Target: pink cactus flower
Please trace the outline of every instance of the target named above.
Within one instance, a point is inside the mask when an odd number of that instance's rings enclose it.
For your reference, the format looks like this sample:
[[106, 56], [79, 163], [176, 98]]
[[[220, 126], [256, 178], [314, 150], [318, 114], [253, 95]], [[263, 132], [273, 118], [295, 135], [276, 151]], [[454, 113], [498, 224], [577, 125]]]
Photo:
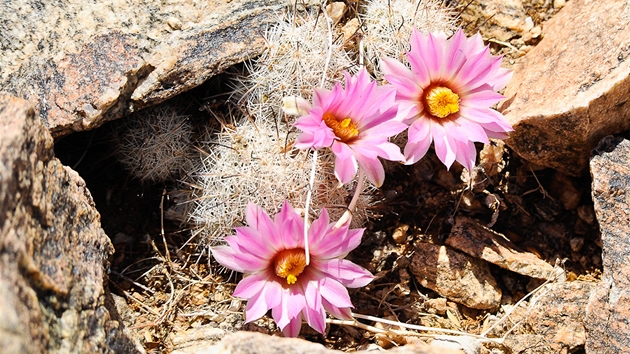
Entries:
[[501, 67], [502, 56], [492, 56], [478, 34], [467, 39], [461, 29], [448, 41], [445, 34], [434, 34], [424, 35], [415, 30], [411, 36], [411, 51], [407, 54], [411, 69], [392, 58], [382, 58], [381, 67], [386, 79], [397, 91], [396, 98], [403, 121], [409, 125], [408, 142], [404, 150], [406, 164], [412, 164], [423, 158], [433, 141], [437, 157], [449, 168], [455, 160], [471, 171], [475, 164], [476, 152], [474, 142], [488, 143], [488, 138], [507, 138], [507, 132], [514, 130], [503, 115], [490, 108], [504, 97], [495, 91], [504, 88], [513, 73]]
[[370, 181], [378, 187], [382, 185], [384, 178], [384, 170], [379, 157], [394, 161], [403, 161], [404, 157], [396, 145], [388, 142], [388, 138], [401, 132], [406, 129], [406, 125], [397, 120], [397, 107], [394, 101], [396, 93], [392, 87], [379, 87], [370, 78], [366, 70], [362, 69], [355, 77], [345, 73], [346, 85], [344, 90], [338, 82], [332, 90], [318, 89], [314, 91], [312, 107], [303, 101], [299, 103], [307, 113], [296, 121], [295, 126], [303, 132], [296, 140], [295, 146], [301, 149], [330, 147], [335, 155], [335, 175], [342, 184], [350, 182], [356, 174], [359, 167], [363, 170]]
[[323, 208], [319, 219], [313, 221], [308, 231], [310, 263], [306, 264], [303, 230], [303, 220], [287, 201], [273, 220], [259, 207], [250, 202], [246, 211], [247, 226], [236, 228], [236, 235], [226, 237], [227, 246], [212, 247], [212, 254], [219, 263], [228, 268], [246, 274], [234, 290], [234, 296], [248, 299], [246, 310], [246, 321], [250, 322], [258, 319], [271, 310], [271, 315], [285, 336], [295, 337], [299, 334], [303, 318], [313, 328], [322, 334], [325, 329], [326, 311], [341, 319], [350, 319], [352, 304], [346, 287], [355, 288], [367, 285], [374, 278], [369, 272], [356, 264], [342, 258], [359, 245], [364, 229], [349, 229], [349, 221], [338, 227], [330, 223], [327, 211]]

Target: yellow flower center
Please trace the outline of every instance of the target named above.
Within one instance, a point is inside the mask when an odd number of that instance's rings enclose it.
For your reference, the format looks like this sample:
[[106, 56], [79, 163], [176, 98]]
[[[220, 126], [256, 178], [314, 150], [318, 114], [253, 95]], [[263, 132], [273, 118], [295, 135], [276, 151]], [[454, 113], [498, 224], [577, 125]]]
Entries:
[[331, 113], [328, 112], [323, 115], [323, 119], [327, 126], [332, 129], [334, 133], [341, 142], [347, 143], [355, 139], [359, 135], [359, 131], [356, 126], [356, 125], [350, 118], [346, 118], [340, 121]]
[[304, 249], [286, 249], [277, 254], [274, 260], [274, 266], [275, 272], [279, 277], [286, 278], [287, 284], [292, 285], [296, 283], [298, 277], [304, 270], [306, 266], [306, 258]]
[[459, 96], [450, 89], [446, 87], [436, 86], [425, 91], [425, 97], [426, 107], [429, 113], [434, 116], [440, 118], [445, 118], [454, 113], [459, 112]]

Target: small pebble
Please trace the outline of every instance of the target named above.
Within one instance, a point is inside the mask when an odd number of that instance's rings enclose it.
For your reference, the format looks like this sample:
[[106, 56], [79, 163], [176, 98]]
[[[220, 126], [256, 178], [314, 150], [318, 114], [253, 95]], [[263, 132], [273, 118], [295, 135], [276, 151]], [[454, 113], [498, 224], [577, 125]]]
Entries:
[[394, 242], [398, 244], [402, 244], [406, 242], [407, 238], [407, 232], [409, 228], [409, 225], [404, 224], [400, 224], [394, 231], [392, 235]]
[[553, 3], [553, 7], [556, 9], [560, 9], [564, 7], [566, 3], [566, 0], [554, 0]]
[[583, 237], [577, 237], [570, 239], [569, 244], [570, 242], [570, 246], [573, 252], [579, 252], [583, 246], [585, 241]]
[[593, 205], [582, 205], [577, 208], [578, 217], [585, 222], [590, 225], [593, 225], [596, 221], [595, 213], [594, 210]]
[[338, 23], [345, 13], [346, 9], [346, 7], [345, 3], [341, 2], [334, 2], [326, 6], [326, 11], [328, 15], [331, 19], [334, 24]]
[[170, 28], [174, 30], [179, 30], [182, 28], [182, 24], [180, 20], [178, 18], [174, 17], [169, 17], [166, 21]]

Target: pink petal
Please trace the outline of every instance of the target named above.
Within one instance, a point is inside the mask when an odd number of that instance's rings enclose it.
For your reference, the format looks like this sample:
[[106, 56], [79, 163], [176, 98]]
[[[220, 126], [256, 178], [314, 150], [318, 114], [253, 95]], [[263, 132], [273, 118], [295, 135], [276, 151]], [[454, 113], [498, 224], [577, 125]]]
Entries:
[[360, 167], [364, 172], [368, 180], [372, 183], [378, 188], [383, 184], [385, 176], [384, 169], [381, 162], [377, 157], [371, 158], [367, 156], [361, 154], [357, 154], [356, 158]]
[[318, 260], [313, 262], [315, 266], [326, 275], [340, 282], [344, 286], [350, 288], [355, 288], [362, 287], [370, 283], [375, 278], [372, 274], [363, 268], [350, 261], [343, 259], [331, 259], [327, 260]]
[[475, 164], [476, 156], [476, 149], [474, 143], [470, 141], [466, 141], [468, 142], [463, 142], [458, 145], [457, 150], [457, 155], [456, 160], [470, 171], [474, 168]]
[[470, 107], [478, 107], [483, 108], [492, 106], [500, 101], [504, 96], [494, 91], [490, 90], [481, 90], [483, 91], [471, 92], [467, 93], [462, 100], [461, 104]]
[[264, 291], [259, 293], [255, 294], [251, 297], [247, 303], [245, 311], [246, 319], [246, 323], [254, 321], [260, 318], [265, 315], [270, 308], [266, 302]]
[[246, 220], [249, 226], [257, 231], [263, 239], [260, 241], [270, 243], [270, 246], [277, 250], [281, 248], [282, 244], [280, 239], [278, 236], [279, 230], [267, 213], [260, 207], [252, 203], [249, 203], [246, 212]]
[[453, 162], [455, 161], [456, 155], [451, 145], [448, 141], [448, 137], [443, 126], [437, 123], [433, 123], [431, 126], [431, 133], [433, 137], [434, 145], [437, 156], [444, 165], [449, 169]]
[[324, 240], [326, 236], [330, 221], [328, 212], [326, 208], [322, 208], [319, 218], [313, 221], [308, 231], [308, 236], [311, 255], [313, 252], [317, 252], [317, 247], [321, 242], [325, 242]]
[[401, 152], [399, 147], [392, 143], [386, 141], [377, 144], [373, 147], [377, 152], [379, 157], [392, 161], [404, 161], [404, 157]]
[[292, 319], [291, 319], [289, 323], [285, 327], [281, 328], [282, 331], [285, 337], [289, 337], [294, 338], [298, 336], [301, 329], [302, 321], [301, 315], [297, 317]]
[[298, 278], [298, 282], [289, 288], [282, 291], [280, 298], [280, 305], [273, 308], [272, 311], [272, 316], [277, 325], [282, 329], [290, 323], [296, 317], [301, 319], [301, 313], [305, 305], [305, 301], [302, 289], [298, 289], [300, 282]]
[[305, 293], [306, 305], [303, 310], [302, 313], [308, 324], [314, 329], [323, 334], [326, 326], [325, 322], [326, 314], [322, 304], [322, 299], [319, 292], [317, 281], [309, 281], [306, 285]]
[[[267, 269], [267, 270], [245, 276], [238, 284], [234, 291], [233, 295], [240, 298], [248, 299], [252, 297], [256, 294], [261, 293], [266, 286], [268, 291], [272, 292], [277, 292], [281, 291], [281, 285], [276, 281], [276, 277], [274, 273]], [[280, 296], [278, 292], [276, 296]], [[272, 305], [268, 308], [274, 307]]]
[[[229, 253], [221, 246], [212, 248], [213, 255], [218, 262], [231, 269], [241, 272], [247, 273], [256, 272], [267, 267], [269, 260], [264, 258], [262, 258], [255, 253], [251, 253], [241, 247], [236, 241], [236, 236], [228, 236], [223, 239], [228, 243], [230, 251]], [[232, 268], [233, 265], [237, 268]]]
[[210, 248], [212, 255], [216, 261], [220, 264], [225, 267], [242, 273], [246, 272], [241, 263], [238, 262], [234, 257], [234, 252], [232, 248], [228, 246], [215, 246]]
[[347, 289], [339, 282], [333, 279], [329, 278], [324, 278], [320, 280], [320, 285], [319, 289], [322, 296], [325, 299], [332, 305], [338, 307], [344, 307], [348, 308], [353, 306], [349, 296]]
[[481, 142], [485, 144], [489, 143], [486, 131], [481, 125], [473, 121], [468, 120], [464, 117], [458, 118], [457, 123], [460, 124], [459, 131], [459, 136], [455, 137], [456, 140], [464, 141]]
[[301, 217], [285, 199], [285, 201], [280, 212], [275, 217], [275, 222], [279, 227], [280, 231], [279, 231], [284, 249], [291, 249], [299, 247], [303, 247], [303, 235], [304, 225], [303, 220]]
[[394, 107], [378, 115], [364, 120], [361, 126], [358, 127], [364, 137], [368, 139], [373, 138], [378, 138], [382, 137], [387, 138], [398, 134], [406, 129], [407, 125], [399, 121], [395, 120], [398, 114], [398, 107]]
[[343, 184], [350, 182], [355, 176], [358, 169], [358, 164], [353, 152], [345, 143], [337, 142], [337, 141], [333, 143], [332, 148], [333, 153], [336, 155], [335, 164], [335, 175], [339, 181]]
[[236, 236], [235, 239], [238, 244], [240, 249], [244, 250], [249, 253], [257, 255], [260, 258], [267, 259], [275, 254], [279, 248], [271, 239], [273, 235], [262, 235], [255, 229], [251, 227], [235, 227]]
[[328, 229], [325, 237], [316, 243], [312, 242], [311, 254], [313, 258], [322, 259], [329, 259], [338, 258], [345, 255], [356, 248], [360, 243], [364, 230], [365, 229], [348, 229], [349, 222], [339, 227], [334, 227], [331, 225]]
[[413, 82], [415, 78], [411, 71], [403, 64], [397, 60], [392, 58], [386, 57], [381, 57], [380, 64], [380, 68], [382, 72], [386, 75], [390, 75], [403, 78]]
[[325, 310], [335, 317], [341, 319], [351, 320], [352, 318], [352, 313], [350, 309], [351, 308], [341, 308], [334, 306], [327, 301], [326, 299], [322, 299], [322, 303], [324, 307]]
[[460, 28], [448, 42], [448, 45], [446, 49], [444, 68], [443, 76], [441, 76], [443, 80], [450, 81], [458, 74], [466, 59], [465, 51], [466, 43], [466, 36]]
[[432, 123], [431, 119], [418, 119], [409, 127], [408, 136], [408, 141], [404, 150], [404, 155], [406, 160], [405, 164], [413, 164], [422, 159], [428, 150], [432, 142], [432, 137], [430, 134], [430, 128]]

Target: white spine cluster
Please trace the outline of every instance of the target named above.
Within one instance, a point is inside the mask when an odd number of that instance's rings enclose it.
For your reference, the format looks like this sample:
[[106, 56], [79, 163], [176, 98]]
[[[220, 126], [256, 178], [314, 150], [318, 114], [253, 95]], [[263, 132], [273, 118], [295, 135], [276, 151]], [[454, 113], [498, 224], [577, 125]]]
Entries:
[[[307, 13], [291, 13], [266, 32], [268, 50], [248, 66], [249, 74], [237, 79], [231, 100], [246, 117], [232, 117], [233, 126], [224, 126], [223, 132], [215, 135], [201, 149], [208, 153], [205, 159], [194, 168], [192, 184], [198, 187], [188, 219], [198, 226], [195, 232], [201, 235], [202, 244], [215, 244], [234, 232], [233, 227], [243, 222], [245, 209], [249, 202], [259, 205], [272, 215], [278, 211], [285, 199], [297, 208], [304, 208], [312, 163], [312, 156], [310, 152], [293, 149], [292, 144], [298, 133], [292, 126], [293, 118], [282, 113], [283, 97], [298, 96], [310, 100], [314, 88], [329, 88], [342, 79], [344, 70], [355, 72], [359, 67], [351, 61], [341, 42], [342, 37], [326, 16], [320, 14], [318, 18]], [[373, 0], [368, 3], [363, 18], [369, 60], [385, 55], [401, 58], [408, 49], [408, 41], [413, 25], [423, 31], [434, 30], [453, 31], [453, 22], [448, 11], [435, 0], [425, 1], [395, 0]], [[310, 213], [313, 218], [326, 206], [333, 220], [338, 219], [345, 212], [357, 182], [340, 187], [334, 173], [334, 156], [329, 149], [321, 149], [317, 162]], [[353, 227], [362, 227], [369, 216], [374, 187], [368, 183], [364, 183], [353, 217]]]
[[[208, 152], [207, 156], [195, 170], [195, 184], [200, 187], [195, 199], [195, 205], [188, 216], [191, 221], [198, 226], [197, 231], [208, 244], [214, 244], [233, 232], [233, 226], [243, 223], [245, 207], [249, 201], [264, 208], [270, 214], [275, 214], [286, 198], [296, 208], [304, 208], [309, 184], [309, 176], [313, 162], [311, 152], [293, 149], [292, 144], [298, 133], [292, 126], [293, 120], [282, 113], [282, 98], [286, 96], [300, 96], [310, 100], [314, 88], [323, 86], [329, 88], [343, 78], [342, 70], [353, 70], [353, 64], [337, 39], [341, 38], [322, 16], [318, 20], [307, 13], [281, 20], [265, 34], [269, 49], [254, 62], [249, 64], [249, 76], [238, 80], [232, 102], [242, 105], [239, 110], [247, 113], [250, 117], [236, 119], [233, 130], [227, 128], [201, 149]], [[312, 217], [318, 215], [322, 207], [327, 207], [333, 220], [343, 215], [354, 191], [352, 183], [338, 188], [338, 182], [334, 174], [334, 157], [330, 151], [322, 151], [318, 157], [310, 212]], [[361, 209], [354, 214], [353, 222], [355, 227], [362, 226], [367, 219], [373, 187], [366, 186], [357, 204]]]
[[191, 143], [193, 135], [193, 128], [188, 116], [179, 114], [176, 109], [168, 106], [160, 106], [145, 110], [125, 119], [123, 128], [118, 134], [118, 156], [120, 161], [131, 174], [143, 182], [152, 182], [156, 183], [178, 178], [182, 172], [190, 170], [191, 166]]
[[330, 88], [343, 78], [342, 71], [347, 70], [351, 72], [356, 71], [357, 67], [350, 59], [342, 46], [341, 37], [334, 27], [329, 28], [327, 21], [323, 16], [315, 17], [307, 13], [302, 16], [289, 16], [285, 19], [280, 19], [276, 25], [268, 30], [266, 34], [268, 48], [250, 67], [249, 74], [236, 89], [236, 94], [243, 98], [250, 113], [254, 115], [258, 123], [274, 124], [281, 112], [282, 98], [286, 96], [298, 96], [310, 99], [313, 89], [319, 87]]
[[[199, 188], [190, 216], [191, 221], [200, 227], [196, 231], [211, 245], [217, 243], [225, 236], [233, 233], [233, 227], [242, 223], [246, 206], [250, 202], [257, 204], [273, 215], [277, 212], [285, 199], [289, 200], [295, 208], [300, 208], [304, 205], [309, 184], [309, 175], [312, 162], [312, 155], [306, 151], [293, 149], [289, 146], [295, 133], [288, 133], [284, 125], [277, 129], [264, 124], [253, 124], [246, 118], [232, 130], [227, 130], [217, 135], [215, 140], [207, 145], [208, 156], [197, 166], [194, 177]], [[318, 213], [324, 205], [330, 212], [333, 218], [339, 218], [345, 210], [348, 196], [352, 193], [352, 184], [337, 189], [338, 183], [333, 172], [333, 161], [330, 154], [326, 154], [318, 160], [318, 171], [314, 183], [314, 197], [312, 206]], [[360, 201], [364, 209], [354, 217], [362, 223], [366, 220], [370, 200], [366, 196]]]
[[[379, 58], [386, 55], [407, 64], [407, 58], [406, 54], [409, 50], [409, 39], [414, 27], [424, 33], [440, 31], [449, 34], [455, 33], [455, 18], [451, 10], [447, 9], [441, 0], [368, 0], [363, 7], [360, 17], [365, 32], [366, 62], [376, 67]], [[374, 70], [378, 77], [378, 71]]]

